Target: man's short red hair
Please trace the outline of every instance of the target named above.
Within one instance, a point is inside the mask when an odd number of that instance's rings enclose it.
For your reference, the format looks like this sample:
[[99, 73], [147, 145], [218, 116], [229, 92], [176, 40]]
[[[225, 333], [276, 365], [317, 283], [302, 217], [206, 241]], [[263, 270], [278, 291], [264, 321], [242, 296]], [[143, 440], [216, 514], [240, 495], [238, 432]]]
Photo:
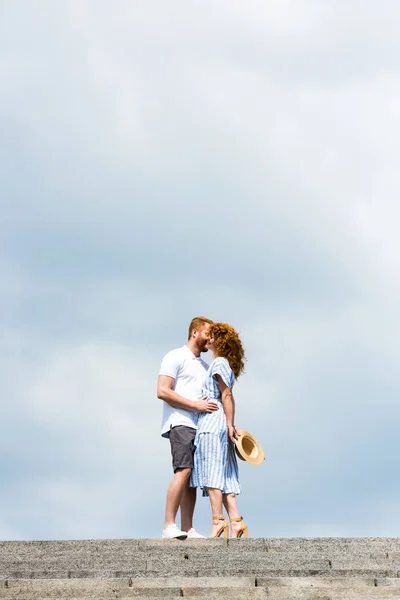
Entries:
[[202, 316], [198, 316], [198, 317], [193, 318], [189, 326], [188, 337], [189, 340], [194, 330], [197, 330], [202, 329], [205, 324], [209, 324], [212, 325], [213, 321], [207, 318]]

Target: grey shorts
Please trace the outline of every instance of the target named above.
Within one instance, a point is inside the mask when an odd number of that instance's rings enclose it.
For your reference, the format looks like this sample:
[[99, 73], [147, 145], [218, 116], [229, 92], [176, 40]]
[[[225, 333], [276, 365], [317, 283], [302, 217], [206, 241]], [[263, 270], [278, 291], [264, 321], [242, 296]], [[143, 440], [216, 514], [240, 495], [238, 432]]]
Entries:
[[196, 429], [186, 426], [181, 425], [172, 428], [169, 433], [169, 436], [171, 448], [172, 462], [174, 473], [179, 469], [188, 468], [193, 469], [194, 441], [196, 433]]

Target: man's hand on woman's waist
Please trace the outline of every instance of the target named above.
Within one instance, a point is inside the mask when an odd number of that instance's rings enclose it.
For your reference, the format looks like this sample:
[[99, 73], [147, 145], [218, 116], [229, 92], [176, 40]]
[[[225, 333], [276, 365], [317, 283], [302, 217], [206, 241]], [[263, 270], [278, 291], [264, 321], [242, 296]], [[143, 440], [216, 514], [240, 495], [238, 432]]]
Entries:
[[203, 412], [210, 413], [215, 411], [219, 409], [218, 405], [216, 402], [210, 401], [207, 400], [207, 396], [203, 396], [200, 400], [196, 401], [195, 400], [193, 404], [194, 406], [193, 410], [197, 412]]

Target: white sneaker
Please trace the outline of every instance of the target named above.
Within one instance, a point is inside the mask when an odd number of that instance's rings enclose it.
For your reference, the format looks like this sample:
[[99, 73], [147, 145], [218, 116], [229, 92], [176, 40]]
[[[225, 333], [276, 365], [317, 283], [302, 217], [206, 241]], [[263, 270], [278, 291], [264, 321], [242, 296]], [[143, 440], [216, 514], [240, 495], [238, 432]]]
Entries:
[[175, 523], [169, 525], [163, 530], [162, 534], [162, 538], [176, 538], [181, 540], [185, 540], [188, 536], [188, 533], [183, 531], [179, 529]]
[[206, 538], [206, 536], [204, 536], [199, 533], [193, 528], [191, 528], [187, 533], [187, 537], [188, 539], [195, 538]]

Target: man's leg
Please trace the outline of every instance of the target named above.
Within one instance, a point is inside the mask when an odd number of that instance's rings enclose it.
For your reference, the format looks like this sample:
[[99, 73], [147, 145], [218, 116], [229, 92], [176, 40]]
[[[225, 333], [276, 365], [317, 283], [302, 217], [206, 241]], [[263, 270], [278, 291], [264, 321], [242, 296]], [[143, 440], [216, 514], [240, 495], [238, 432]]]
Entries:
[[167, 496], [165, 520], [165, 525], [164, 529], [169, 525], [174, 524], [177, 512], [180, 506], [181, 512], [182, 531], [189, 531], [192, 527], [192, 522], [194, 509], [196, 498], [196, 489], [190, 487], [190, 477], [193, 466], [194, 441], [196, 429], [185, 426], [176, 426], [171, 429], [169, 434], [171, 447], [172, 461], [175, 475], [168, 489]]
[[167, 491], [165, 519], [164, 530], [167, 526], [175, 523], [177, 511], [182, 502], [183, 496], [188, 485], [191, 472], [191, 468], [183, 468], [181, 469], [177, 469]]
[[190, 487], [190, 482], [188, 478], [182, 497], [180, 505], [181, 521], [181, 531], [189, 531], [193, 526], [193, 516], [195, 507], [196, 499], [196, 488]]

